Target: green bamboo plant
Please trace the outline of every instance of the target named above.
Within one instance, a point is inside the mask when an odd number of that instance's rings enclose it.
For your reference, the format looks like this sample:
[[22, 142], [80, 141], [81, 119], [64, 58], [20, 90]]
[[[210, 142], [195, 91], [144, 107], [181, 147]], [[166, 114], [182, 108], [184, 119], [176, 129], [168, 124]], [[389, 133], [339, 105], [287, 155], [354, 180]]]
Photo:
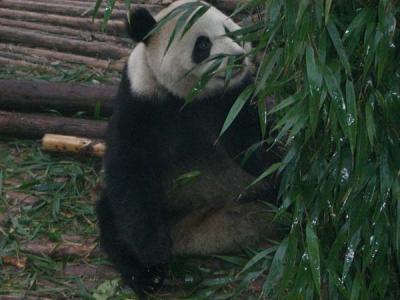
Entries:
[[[399, 27], [400, 5], [398, 0], [338, 0], [250, 0], [246, 5], [239, 7], [233, 15], [244, 12], [259, 15], [257, 21], [231, 34], [240, 41], [251, 41], [255, 46], [252, 54], [259, 58], [254, 84], [240, 95], [228, 115], [221, 134], [230, 126], [247, 100], [258, 104], [262, 139], [273, 136], [274, 142], [283, 145], [286, 150], [282, 161], [267, 169], [258, 180], [277, 172], [281, 178], [279, 197], [281, 205], [277, 212], [277, 218], [284, 214], [290, 216], [290, 229], [286, 237], [275, 247], [256, 253], [236, 277], [241, 282], [232, 297], [236, 297], [255, 279], [265, 275], [261, 296], [272, 299], [400, 299], [400, 32]], [[268, 96], [275, 97], [276, 106], [268, 112], [264, 100]], [[109, 12], [116, 0], [108, 0]], [[272, 129], [266, 127], [270, 119], [274, 120]], [[105, 14], [106, 22], [111, 14]], [[102, 1], [97, 0], [97, 9]]]

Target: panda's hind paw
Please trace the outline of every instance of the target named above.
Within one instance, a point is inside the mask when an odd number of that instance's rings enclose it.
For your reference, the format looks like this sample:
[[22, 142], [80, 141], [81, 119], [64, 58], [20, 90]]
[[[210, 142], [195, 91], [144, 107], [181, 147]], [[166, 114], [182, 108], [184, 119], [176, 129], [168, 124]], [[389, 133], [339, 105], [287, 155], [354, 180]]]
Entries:
[[147, 293], [154, 293], [162, 287], [167, 270], [167, 265], [163, 264], [163, 265], [148, 266], [144, 267], [138, 272], [122, 273], [123, 280], [125, 284], [129, 285], [138, 295], [138, 296], [143, 297]]

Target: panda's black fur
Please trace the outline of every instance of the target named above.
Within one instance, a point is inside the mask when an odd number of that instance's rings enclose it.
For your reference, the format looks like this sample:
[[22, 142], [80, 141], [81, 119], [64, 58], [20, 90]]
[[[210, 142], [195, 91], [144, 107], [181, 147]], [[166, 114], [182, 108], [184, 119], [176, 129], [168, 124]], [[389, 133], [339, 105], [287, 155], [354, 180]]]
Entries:
[[[214, 249], [212, 238], [224, 237], [228, 241], [216, 241], [215, 251], [229, 249], [236, 241], [224, 232], [219, 235], [218, 230], [224, 230], [238, 236], [240, 242], [254, 223], [254, 231], [267, 229], [265, 223], [258, 224], [257, 217], [252, 215], [244, 224], [239, 223], [247, 213], [262, 211], [251, 201], [272, 199], [268, 184], [262, 184], [244, 194], [245, 188], [268, 164], [270, 158], [261, 150], [251, 157], [242, 169], [236, 159], [250, 146], [259, 141], [259, 127], [256, 107], [247, 103], [233, 124], [216, 144], [218, 135], [230, 109], [238, 95], [253, 81], [249, 74], [234, 88], [197, 99], [186, 106], [184, 100], [168, 92], [147, 96], [133, 92], [125, 68], [115, 102], [114, 113], [109, 124], [106, 141], [107, 149], [104, 159], [105, 177], [105, 186], [96, 206], [100, 231], [100, 240], [102, 247], [125, 281], [138, 292], [151, 291], [161, 284], [167, 263], [173, 254], [208, 253], [208, 249], [197, 249], [195, 232], [199, 229], [198, 239], [205, 239], [205, 246]], [[179, 192], [171, 188], [177, 176], [200, 169], [200, 177], [204, 175], [203, 185], [183, 187], [183, 199], [179, 198]], [[155, 24], [147, 17], [144, 33], [136, 33], [135, 38], [143, 38]], [[176, 205], [170, 205], [171, 198], [176, 199]], [[256, 233], [248, 232], [249, 236], [259, 237]], [[194, 189], [193, 199], [187, 197]], [[203, 237], [209, 234], [211, 241]], [[230, 222], [238, 225], [234, 229]], [[208, 168], [213, 170], [207, 175]]]

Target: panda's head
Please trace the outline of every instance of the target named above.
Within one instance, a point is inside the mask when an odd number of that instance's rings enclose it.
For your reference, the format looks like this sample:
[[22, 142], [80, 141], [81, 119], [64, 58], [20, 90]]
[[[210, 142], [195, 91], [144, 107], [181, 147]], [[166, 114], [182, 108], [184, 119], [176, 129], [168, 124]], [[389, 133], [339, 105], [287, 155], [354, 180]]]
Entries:
[[149, 34], [163, 18], [180, 6], [197, 1], [189, 0], [181, 0], [175, 2], [154, 17], [145, 9], [136, 10], [132, 12], [128, 29], [133, 39], [139, 43], [131, 54], [128, 64], [128, 74], [132, 90], [137, 93], [145, 95], [151, 95], [167, 91], [179, 97], [185, 98], [199, 80], [216, 62], [211, 58], [225, 56], [217, 68], [216, 73], [208, 83], [199, 97], [213, 95], [220, 92], [226, 87], [225, 71], [230, 57], [236, 57], [236, 63], [240, 62], [243, 67], [232, 71], [228, 88], [236, 87], [249, 75], [250, 63], [246, 55], [251, 48], [249, 43], [241, 45], [229, 37], [229, 33], [240, 29], [239, 25], [214, 7], [210, 7], [190, 28], [181, 38], [182, 29], [185, 25], [176, 33], [172, 43], [168, 46], [171, 35], [175, 28], [180, 15], [179, 14], [150, 35]]

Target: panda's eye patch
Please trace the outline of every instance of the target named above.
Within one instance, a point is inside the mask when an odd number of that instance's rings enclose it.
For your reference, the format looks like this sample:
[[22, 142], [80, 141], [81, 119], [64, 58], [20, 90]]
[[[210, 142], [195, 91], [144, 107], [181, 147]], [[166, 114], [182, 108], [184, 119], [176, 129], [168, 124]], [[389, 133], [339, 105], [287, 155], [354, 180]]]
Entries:
[[200, 63], [204, 60], [210, 56], [211, 49], [212, 45], [212, 43], [208, 37], [204, 36], [201, 36], [197, 38], [193, 51], [192, 56], [193, 61], [196, 63]]

